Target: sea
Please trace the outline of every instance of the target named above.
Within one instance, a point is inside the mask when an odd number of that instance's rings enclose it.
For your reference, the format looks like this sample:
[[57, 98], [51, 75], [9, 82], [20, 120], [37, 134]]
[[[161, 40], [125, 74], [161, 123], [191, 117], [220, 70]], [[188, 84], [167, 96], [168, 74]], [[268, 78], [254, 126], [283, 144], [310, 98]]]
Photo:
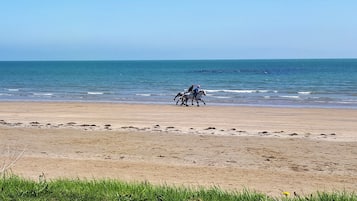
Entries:
[[176, 105], [173, 99], [177, 93], [187, 90], [193, 84], [199, 84], [207, 94], [203, 98], [208, 105], [253, 106], [286, 107], [341, 108], [357, 109], [357, 59], [303, 59], [291, 60], [188, 60], [112, 61], [0, 61], [0, 101], [90, 102], [131, 103], [158, 104]]

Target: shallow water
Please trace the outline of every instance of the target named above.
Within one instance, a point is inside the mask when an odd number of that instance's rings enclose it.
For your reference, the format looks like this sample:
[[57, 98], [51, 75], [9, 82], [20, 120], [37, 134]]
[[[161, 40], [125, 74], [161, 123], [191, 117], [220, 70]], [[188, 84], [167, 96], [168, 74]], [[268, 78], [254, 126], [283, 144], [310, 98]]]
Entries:
[[174, 61], [13, 61], [0, 61], [0, 101], [78, 101], [101, 102], [149, 103], [174, 104], [173, 99], [177, 92], [185, 90], [192, 84], [200, 84], [202, 88], [206, 90], [207, 95], [204, 99], [208, 104], [280, 106], [297, 107], [334, 107], [357, 108], [357, 59], [323, 59], [321, 60], [218, 60]]

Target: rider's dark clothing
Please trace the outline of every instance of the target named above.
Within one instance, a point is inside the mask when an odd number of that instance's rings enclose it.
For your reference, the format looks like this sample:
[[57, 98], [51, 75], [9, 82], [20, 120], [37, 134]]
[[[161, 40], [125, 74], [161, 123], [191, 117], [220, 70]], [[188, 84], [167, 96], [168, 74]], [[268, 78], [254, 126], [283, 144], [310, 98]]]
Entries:
[[196, 99], [196, 97], [199, 91], [200, 86], [199, 88], [198, 86], [194, 89], [193, 90], [193, 95]]

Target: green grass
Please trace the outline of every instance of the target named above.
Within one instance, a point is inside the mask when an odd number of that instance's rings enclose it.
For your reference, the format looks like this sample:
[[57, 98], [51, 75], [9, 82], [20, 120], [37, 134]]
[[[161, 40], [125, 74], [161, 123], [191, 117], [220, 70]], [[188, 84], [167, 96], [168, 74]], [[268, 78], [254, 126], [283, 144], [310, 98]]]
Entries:
[[304, 201], [308, 200], [315, 201], [357, 201], [357, 195], [354, 193], [341, 192], [329, 193], [318, 192], [307, 197], [297, 197], [293, 195], [288, 197], [282, 196], [277, 198], [273, 198], [260, 193], [245, 190], [241, 192], [227, 192], [219, 188], [203, 189], [194, 189], [164, 186], [157, 186], [146, 183], [128, 183], [115, 180], [68, 180], [68, 179], [48, 181], [43, 180], [37, 182], [28, 180], [12, 175], [0, 178], [0, 201], [15, 200], [36, 200], [63, 201], [67, 200], [76, 201], [83, 200], [87, 201], [96, 200], [104, 201], [108, 200], [125, 201], [210, 201], [208, 200], [216, 201], [220, 200], [227, 201], [240, 201], [270, 201], [283, 200]]

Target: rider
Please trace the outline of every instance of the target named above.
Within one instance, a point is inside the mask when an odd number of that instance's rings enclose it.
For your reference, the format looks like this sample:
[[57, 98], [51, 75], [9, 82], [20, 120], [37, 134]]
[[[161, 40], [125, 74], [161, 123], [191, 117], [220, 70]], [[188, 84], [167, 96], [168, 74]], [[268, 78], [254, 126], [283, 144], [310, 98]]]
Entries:
[[196, 86], [193, 90], [193, 95], [195, 99], [200, 89], [200, 85], [196, 85]]
[[194, 85], [191, 85], [188, 89], [187, 93], [188, 92], [189, 93], [193, 91]]

